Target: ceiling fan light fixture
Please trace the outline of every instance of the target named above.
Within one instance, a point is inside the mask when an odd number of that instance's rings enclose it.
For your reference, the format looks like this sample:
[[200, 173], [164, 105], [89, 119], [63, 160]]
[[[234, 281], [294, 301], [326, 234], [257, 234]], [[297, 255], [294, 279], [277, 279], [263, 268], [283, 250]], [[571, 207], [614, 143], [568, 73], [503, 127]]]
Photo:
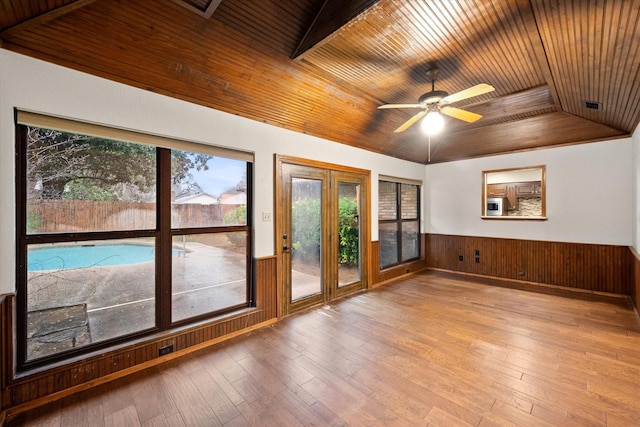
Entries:
[[437, 134], [443, 130], [444, 124], [444, 119], [442, 115], [437, 111], [431, 111], [426, 115], [422, 121], [421, 125], [422, 129], [425, 133], [429, 135], [433, 135]]
[[428, 70], [428, 76], [431, 81], [431, 91], [420, 96], [417, 104], [386, 104], [378, 106], [378, 109], [393, 109], [402, 108], [421, 109], [421, 111], [415, 114], [394, 131], [394, 133], [403, 132], [416, 123], [422, 120], [422, 124], [423, 132], [432, 135], [439, 133], [444, 128], [444, 119], [441, 113], [450, 117], [470, 123], [472, 123], [482, 118], [482, 115], [451, 106], [450, 104], [494, 91], [494, 87], [485, 83], [481, 83], [450, 95], [443, 91], [435, 91], [435, 80], [438, 73], [437, 69]]

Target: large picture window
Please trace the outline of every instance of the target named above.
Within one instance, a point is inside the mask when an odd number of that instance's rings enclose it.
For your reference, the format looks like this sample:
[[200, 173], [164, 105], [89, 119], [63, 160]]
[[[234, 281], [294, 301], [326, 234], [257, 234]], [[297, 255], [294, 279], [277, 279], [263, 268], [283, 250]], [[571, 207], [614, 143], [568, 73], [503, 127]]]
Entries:
[[17, 139], [17, 248], [18, 270], [17, 304], [19, 369], [37, 365], [192, 321], [208, 318], [249, 306], [251, 301], [250, 216], [252, 161], [246, 154], [159, 138], [156, 146], [151, 136], [26, 113], [18, 112]]
[[418, 259], [420, 255], [420, 186], [416, 184], [383, 180], [379, 180], [379, 231], [380, 253], [380, 268], [382, 269], [413, 260]]

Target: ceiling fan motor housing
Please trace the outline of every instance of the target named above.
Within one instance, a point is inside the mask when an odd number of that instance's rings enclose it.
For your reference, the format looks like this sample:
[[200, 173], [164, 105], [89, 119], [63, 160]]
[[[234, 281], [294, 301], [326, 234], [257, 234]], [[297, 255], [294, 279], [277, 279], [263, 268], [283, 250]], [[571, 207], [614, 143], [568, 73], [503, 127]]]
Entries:
[[448, 96], [448, 93], [444, 91], [430, 91], [420, 96], [418, 100], [420, 104], [422, 104], [426, 105], [436, 103], [438, 102], [445, 97]]

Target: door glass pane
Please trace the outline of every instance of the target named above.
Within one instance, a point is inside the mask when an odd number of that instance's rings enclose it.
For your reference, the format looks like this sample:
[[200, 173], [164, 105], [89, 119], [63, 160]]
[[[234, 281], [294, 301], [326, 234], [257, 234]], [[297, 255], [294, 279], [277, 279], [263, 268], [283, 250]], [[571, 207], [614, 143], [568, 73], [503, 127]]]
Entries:
[[379, 224], [380, 257], [380, 266], [383, 267], [398, 263], [398, 251], [397, 222], [391, 223], [383, 223]]
[[419, 238], [418, 221], [404, 222], [402, 224], [401, 245], [402, 243], [402, 262], [419, 257]]
[[70, 350], [154, 327], [155, 323], [155, 238], [143, 238], [27, 245], [27, 361]]
[[237, 225], [246, 225], [247, 183], [247, 163], [243, 161], [218, 157], [185, 151], [172, 150], [172, 228], [186, 228]]
[[55, 130], [33, 127], [27, 129], [27, 234], [154, 229], [156, 222], [156, 152], [155, 147], [83, 135], [72, 134]]
[[353, 183], [346, 183], [340, 182], [338, 185], [338, 275], [338, 287], [361, 280], [360, 279], [360, 216], [359, 207], [360, 185]]
[[292, 301], [322, 292], [321, 255], [322, 208], [321, 204], [322, 180], [296, 178], [292, 178], [291, 233], [291, 297]]
[[204, 234], [173, 236], [172, 286], [172, 321], [177, 321], [216, 311], [247, 304], [247, 256], [246, 252], [247, 232], [229, 232]]

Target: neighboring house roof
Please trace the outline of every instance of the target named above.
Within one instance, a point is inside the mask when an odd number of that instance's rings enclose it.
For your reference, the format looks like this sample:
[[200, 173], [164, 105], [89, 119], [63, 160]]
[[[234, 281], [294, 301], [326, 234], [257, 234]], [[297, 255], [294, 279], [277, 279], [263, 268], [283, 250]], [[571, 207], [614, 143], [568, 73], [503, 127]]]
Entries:
[[174, 203], [179, 204], [219, 204], [218, 198], [207, 193], [200, 193], [177, 198], [174, 201]]
[[245, 192], [239, 192], [235, 193], [229, 193], [221, 194], [219, 198], [219, 203], [225, 205], [242, 205], [246, 204], [247, 198]]

